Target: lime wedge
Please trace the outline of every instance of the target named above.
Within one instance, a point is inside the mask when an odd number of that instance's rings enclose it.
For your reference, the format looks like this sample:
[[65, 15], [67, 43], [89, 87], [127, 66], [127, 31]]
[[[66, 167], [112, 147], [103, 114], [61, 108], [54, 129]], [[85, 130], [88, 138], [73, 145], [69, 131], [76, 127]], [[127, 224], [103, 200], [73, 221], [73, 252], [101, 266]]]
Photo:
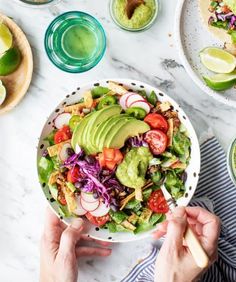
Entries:
[[9, 49], [11, 48], [13, 42], [13, 38], [11, 33], [9, 29], [5, 24], [1, 23], [0, 24], [0, 54], [5, 52]]
[[19, 65], [21, 61], [21, 54], [18, 48], [14, 47], [4, 53], [0, 58], [0, 75], [7, 75], [15, 71]]
[[2, 105], [6, 97], [6, 90], [3, 84], [2, 83], [1, 79], [0, 81], [0, 105]]
[[200, 58], [203, 65], [208, 69], [214, 72], [219, 73], [229, 73], [233, 71], [235, 69], [236, 65], [236, 58], [231, 54], [227, 52], [222, 49], [214, 47], [208, 47], [200, 51]]
[[221, 91], [226, 90], [232, 87], [236, 84], [236, 71], [233, 72], [229, 74], [217, 74], [210, 77], [206, 77], [208, 76], [203, 77], [204, 80], [209, 87], [214, 90]]

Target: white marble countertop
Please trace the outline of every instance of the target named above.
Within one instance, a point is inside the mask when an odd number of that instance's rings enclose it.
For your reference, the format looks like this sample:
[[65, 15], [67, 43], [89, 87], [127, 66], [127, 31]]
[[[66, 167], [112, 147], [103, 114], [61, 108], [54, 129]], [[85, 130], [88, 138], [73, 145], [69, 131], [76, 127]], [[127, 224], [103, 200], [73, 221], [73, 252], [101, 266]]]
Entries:
[[[72, 10], [80, 10], [88, 12], [98, 18], [104, 27], [106, 32], [108, 41], [106, 54], [98, 66], [86, 73], [73, 75], [61, 71], [52, 65], [45, 54], [43, 43], [44, 34], [47, 27], [54, 17], [48, 9], [31, 9], [19, 6], [15, 1], [0, 0], [0, 11], [13, 18], [24, 30], [32, 47], [34, 58], [34, 73], [32, 82], [28, 93], [16, 109], [0, 117], [0, 184], [1, 196], [0, 219], [0, 265], [1, 281], [5, 282], [20, 281], [30, 282], [38, 280], [39, 266], [39, 241], [43, 225], [46, 202], [41, 193], [36, 174], [36, 148], [40, 131], [48, 115], [60, 101], [64, 97], [75, 89], [81, 84], [92, 80], [112, 77], [137, 79], [157, 86], [179, 102], [193, 122], [198, 134], [206, 128], [202, 117], [210, 125], [226, 151], [232, 137], [236, 135], [235, 123], [236, 119], [236, 110], [220, 104], [203, 93], [195, 86], [181, 65], [175, 46], [175, 41], [173, 35], [174, 16], [176, 0], [161, 1], [161, 11], [155, 24], [151, 29], [141, 33], [131, 33], [121, 30], [112, 22], [109, 13], [107, 0], [71, 0], [63, 1], [58, 7], [61, 12]], [[80, 281], [92, 282], [96, 281], [108, 282], [119, 281], [139, 259], [145, 256], [150, 251], [150, 242], [147, 240], [134, 243], [114, 245], [112, 257], [103, 259], [83, 259], [80, 263]]]

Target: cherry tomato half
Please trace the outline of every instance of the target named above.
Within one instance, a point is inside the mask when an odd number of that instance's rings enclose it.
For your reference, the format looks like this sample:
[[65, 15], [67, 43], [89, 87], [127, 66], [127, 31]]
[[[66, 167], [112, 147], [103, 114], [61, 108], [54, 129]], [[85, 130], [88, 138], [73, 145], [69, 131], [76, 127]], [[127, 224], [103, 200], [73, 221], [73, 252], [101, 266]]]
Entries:
[[168, 139], [166, 134], [160, 130], [156, 129], [157, 130], [152, 130], [148, 131], [145, 135], [145, 140], [148, 144], [153, 154], [156, 155], [162, 154], [166, 149], [167, 145]]
[[56, 132], [54, 136], [54, 143], [57, 144], [65, 141], [70, 139], [72, 135], [70, 130], [69, 126], [64, 126]]
[[148, 201], [148, 207], [153, 211], [157, 213], [167, 213], [169, 209], [168, 206], [168, 205], [161, 190], [157, 190], [153, 192], [152, 193]]
[[160, 114], [154, 113], [150, 113], [152, 114], [148, 114], [145, 118], [144, 121], [150, 125], [152, 129], [158, 129], [164, 132], [165, 134], [168, 130], [168, 124], [165, 118]]
[[105, 216], [97, 217], [96, 217], [92, 215], [89, 212], [85, 214], [86, 218], [93, 224], [97, 226], [103, 226], [106, 222], [110, 220], [110, 218], [109, 214], [103, 215]]
[[67, 174], [67, 181], [73, 183], [77, 182], [79, 177], [80, 177], [80, 171], [78, 167], [73, 167], [75, 168], [70, 169]]

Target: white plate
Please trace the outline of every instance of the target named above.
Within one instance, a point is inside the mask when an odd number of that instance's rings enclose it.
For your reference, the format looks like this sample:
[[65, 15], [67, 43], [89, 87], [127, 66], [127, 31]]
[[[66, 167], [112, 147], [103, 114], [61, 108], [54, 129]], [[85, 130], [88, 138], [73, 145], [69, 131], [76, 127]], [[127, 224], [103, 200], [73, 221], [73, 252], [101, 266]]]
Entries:
[[[192, 124], [184, 112], [176, 102], [167, 95], [156, 88], [144, 83], [138, 81], [127, 79], [109, 79], [109, 81], [115, 81], [124, 85], [129, 89], [138, 90], [145, 90], [149, 93], [155, 91], [159, 100], [162, 101], [169, 101], [177, 112], [178, 111], [180, 120], [188, 130], [192, 145], [191, 148], [191, 158], [190, 163], [187, 169], [186, 192], [184, 197], [180, 198], [177, 203], [183, 206], [187, 206], [191, 199], [197, 186], [200, 169], [200, 152], [198, 140]], [[107, 86], [108, 80], [100, 80], [98, 81], [94, 81], [86, 85], [78, 87], [76, 91], [66, 97], [54, 110], [43, 127], [39, 141], [37, 152], [37, 162], [48, 145], [43, 139], [53, 130], [53, 121], [56, 116], [63, 111], [63, 106], [66, 104], [72, 104], [78, 102], [84, 92], [91, 89], [95, 85]], [[91, 237], [105, 241], [124, 242], [132, 241], [142, 239], [150, 236], [153, 230], [136, 235], [129, 233], [110, 233], [106, 230], [97, 228], [93, 225], [87, 223], [86, 231]], [[55, 202], [50, 202], [51, 197], [48, 190], [47, 186], [41, 186], [44, 194], [50, 205], [57, 214], [57, 206]], [[71, 219], [63, 218], [63, 220], [66, 224], [70, 223]]]
[[[228, 90], [219, 92], [213, 90], [206, 86], [204, 80], [202, 79], [202, 75], [212, 75], [213, 73], [209, 71], [201, 64], [199, 56], [199, 51], [206, 47], [210, 46], [223, 47], [223, 43], [210, 32], [207, 27], [203, 22], [199, 10], [198, 0], [178, 0], [175, 21], [175, 33], [177, 40], [177, 45], [181, 60], [187, 72], [195, 83], [206, 93], [214, 98], [220, 102], [236, 108], [236, 89], [232, 88]], [[210, 2], [209, 0], [204, 0]]]

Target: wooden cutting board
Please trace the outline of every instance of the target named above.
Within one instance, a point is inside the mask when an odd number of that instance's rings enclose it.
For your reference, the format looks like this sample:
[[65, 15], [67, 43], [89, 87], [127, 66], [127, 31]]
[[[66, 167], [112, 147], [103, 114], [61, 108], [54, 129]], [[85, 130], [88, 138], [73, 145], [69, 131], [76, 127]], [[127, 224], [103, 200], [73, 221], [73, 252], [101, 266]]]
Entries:
[[0, 115], [12, 109], [19, 103], [26, 93], [29, 87], [32, 78], [33, 68], [33, 60], [31, 48], [27, 39], [23, 32], [13, 20], [6, 16], [0, 13], [0, 21], [7, 25], [13, 35], [14, 41], [14, 45], [18, 47], [20, 51], [22, 56], [22, 60], [20, 65], [16, 71], [6, 76], [0, 76], [0, 79], [3, 83], [6, 88], [7, 93], [7, 97], [3, 104], [0, 107]]

